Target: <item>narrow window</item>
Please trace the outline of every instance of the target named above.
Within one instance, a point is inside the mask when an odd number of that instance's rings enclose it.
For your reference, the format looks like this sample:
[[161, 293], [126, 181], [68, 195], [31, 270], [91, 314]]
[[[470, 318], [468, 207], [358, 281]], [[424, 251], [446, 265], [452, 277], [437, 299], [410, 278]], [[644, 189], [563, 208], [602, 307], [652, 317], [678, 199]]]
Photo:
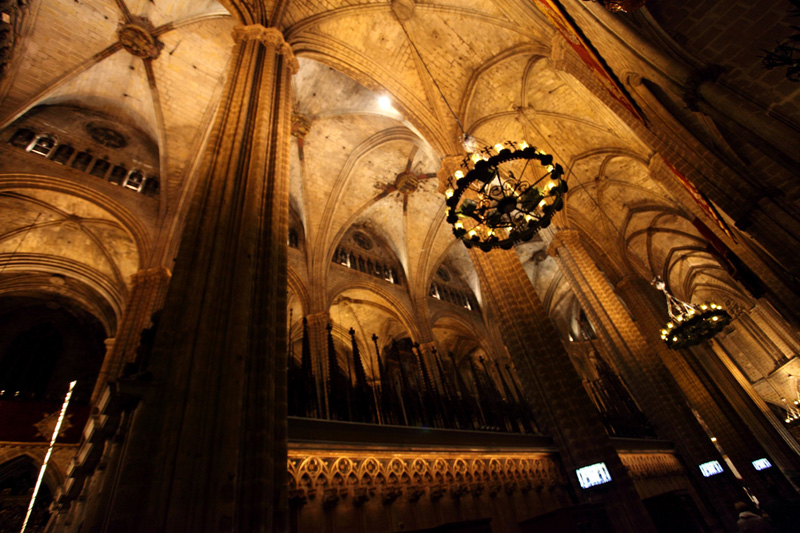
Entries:
[[71, 166], [76, 169], [82, 171], [86, 171], [93, 158], [93, 156], [89, 152], [83, 151], [77, 154], [74, 159]]
[[106, 160], [102, 159], [97, 159], [91, 169], [90, 174], [94, 176], [99, 178], [104, 179], [107, 172], [110, 167], [110, 163]]
[[66, 164], [75, 151], [73, 147], [63, 144], [58, 146], [52, 159], [55, 162], [61, 164]]
[[144, 180], [144, 176], [142, 172], [137, 170], [134, 170], [129, 173], [124, 183], [124, 187], [135, 191], [140, 193]]
[[119, 165], [113, 167], [110, 174], [109, 178], [108, 178], [111, 183], [117, 185], [122, 185], [126, 178], [128, 174], [128, 170]]
[[35, 137], [35, 132], [27, 128], [23, 128], [16, 131], [9, 141], [10, 145], [20, 148], [27, 148], [34, 139]]
[[33, 145], [29, 149], [30, 152], [44, 157], [48, 157], [53, 150], [56, 144], [55, 140], [53, 138], [46, 136], [39, 136], [36, 140]]
[[437, 285], [433, 282], [430, 287], [430, 296], [431, 296], [437, 299], [441, 299]]
[[149, 176], [146, 180], [142, 191], [145, 195], [153, 197], [157, 196], [159, 191], [160, 186], [160, 182], [158, 176]]

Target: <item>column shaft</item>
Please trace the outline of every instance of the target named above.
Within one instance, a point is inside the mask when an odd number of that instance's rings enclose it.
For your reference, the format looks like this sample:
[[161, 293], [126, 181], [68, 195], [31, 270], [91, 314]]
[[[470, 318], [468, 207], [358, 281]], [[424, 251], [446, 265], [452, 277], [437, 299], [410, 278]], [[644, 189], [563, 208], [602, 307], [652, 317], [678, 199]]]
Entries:
[[581, 242], [578, 232], [573, 230], [562, 230], [555, 235], [549, 251], [557, 260], [581, 305], [590, 318], [600, 340], [604, 344], [614, 363], [660, 436], [672, 440], [685, 461], [688, 477], [721, 521], [726, 522], [733, 504], [744, 496], [730, 472], [707, 479], [702, 477], [698, 465], [711, 460], [723, 460], [684, 401], [674, 382], [659, 363], [646, 341]]
[[206, 152], [148, 369], [154, 381], [135, 414], [104, 530], [118, 532], [213, 531], [281, 532], [286, 528], [286, 312], [288, 204], [288, 165], [291, 110], [291, 77], [299, 66], [278, 30], [257, 25], [237, 28], [230, 72]]
[[540, 422], [544, 423], [559, 449], [571, 482], [583, 501], [590, 497], [576, 484], [575, 468], [605, 461], [613, 481], [597, 491], [597, 499], [605, 505], [616, 530], [638, 532], [655, 531], [652, 522], [639, 498], [633, 483], [615, 450], [566, 352], [554, 327], [514, 251], [495, 250], [489, 253], [473, 250], [471, 254], [488, 304], [496, 311], [501, 334]]
[[308, 327], [310, 348], [314, 370], [315, 379], [321, 412], [330, 416], [328, 410], [329, 402], [327, 386], [328, 373], [327, 364], [327, 332], [326, 327], [330, 320], [330, 316], [328, 312], [313, 313], [306, 316]]
[[117, 327], [114, 343], [110, 345], [98, 377], [92, 397], [93, 404], [107, 382], [119, 377], [125, 364], [134, 361], [142, 332], [150, 323], [152, 314], [163, 306], [171, 275], [166, 268], [153, 268], [139, 271], [132, 276], [132, 289], [120, 322]]

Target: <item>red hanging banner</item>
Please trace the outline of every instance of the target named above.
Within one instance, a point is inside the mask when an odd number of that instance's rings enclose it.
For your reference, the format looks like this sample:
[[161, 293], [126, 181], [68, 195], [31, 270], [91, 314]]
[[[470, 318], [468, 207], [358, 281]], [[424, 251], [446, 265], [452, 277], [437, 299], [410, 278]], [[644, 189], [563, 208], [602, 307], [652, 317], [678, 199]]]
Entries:
[[578, 55], [586, 66], [590, 68], [609, 94], [635, 117], [644, 124], [644, 120], [614, 77], [612, 77], [595, 52], [577, 30], [574, 24], [567, 16], [563, 8], [557, 3], [551, 0], [534, 0], [535, 4], [550, 21], [561, 35]]

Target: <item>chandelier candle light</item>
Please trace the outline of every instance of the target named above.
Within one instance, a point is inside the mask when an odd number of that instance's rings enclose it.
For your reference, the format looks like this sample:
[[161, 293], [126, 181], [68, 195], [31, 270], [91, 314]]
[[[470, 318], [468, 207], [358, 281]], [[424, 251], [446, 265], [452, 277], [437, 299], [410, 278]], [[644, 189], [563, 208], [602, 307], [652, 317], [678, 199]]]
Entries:
[[670, 349], [677, 349], [686, 348], [698, 344], [704, 340], [712, 338], [731, 322], [732, 318], [730, 314], [717, 304], [709, 303], [697, 305], [684, 302], [678, 299], [669, 292], [664, 281], [657, 277], [651, 282], [656, 288], [664, 293], [667, 299], [667, 303], [670, 320], [661, 332], [661, 337]]
[[447, 221], [452, 225], [454, 235], [462, 240], [468, 248], [475, 246], [486, 252], [494, 248], [510, 249], [517, 242], [528, 241], [541, 229], [549, 226], [553, 215], [564, 207], [564, 195], [568, 189], [566, 182], [562, 179], [564, 172], [562, 167], [553, 161], [553, 157], [523, 142], [519, 143], [508, 141], [504, 144], [497, 144], [465, 158], [461, 169], [455, 172], [445, 193], [448, 210]]

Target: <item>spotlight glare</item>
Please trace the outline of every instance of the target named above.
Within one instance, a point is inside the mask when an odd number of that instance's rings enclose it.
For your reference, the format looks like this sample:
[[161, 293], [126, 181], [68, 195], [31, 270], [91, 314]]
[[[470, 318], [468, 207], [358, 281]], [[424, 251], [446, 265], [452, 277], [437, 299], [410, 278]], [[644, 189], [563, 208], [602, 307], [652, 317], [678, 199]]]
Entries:
[[378, 104], [380, 108], [384, 110], [388, 110], [392, 109], [392, 103], [389, 97], [387, 96], [381, 96], [378, 100]]

